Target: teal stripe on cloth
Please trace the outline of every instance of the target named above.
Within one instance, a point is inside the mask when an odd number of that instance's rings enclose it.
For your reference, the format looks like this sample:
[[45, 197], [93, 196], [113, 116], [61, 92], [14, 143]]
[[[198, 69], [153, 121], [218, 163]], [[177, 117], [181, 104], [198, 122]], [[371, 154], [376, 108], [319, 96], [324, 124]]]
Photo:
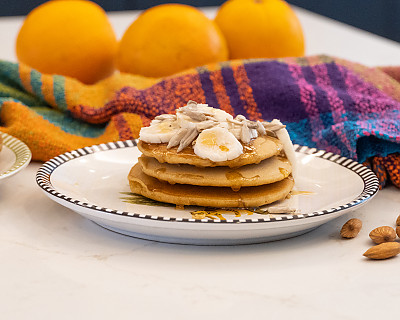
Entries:
[[3, 104], [3, 103], [12, 101], [13, 102], [21, 102], [17, 100], [9, 97], [1, 97], [0, 100], [0, 109], [1, 107]]
[[21, 89], [23, 88], [19, 73], [19, 66], [17, 63], [7, 62], [9, 61], [0, 60], [0, 82], [7, 85]]
[[99, 136], [103, 134], [105, 129], [106, 125], [95, 125], [83, 122], [72, 117], [60, 111], [56, 110], [46, 107], [33, 107], [32, 109], [39, 115], [48, 121], [61, 129], [65, 132], [75, 135], [94, 138]]
[[61, 111], [67, 111], [67, 104], [65, 98], [65, 77], [57, 75], [53, 75], [53, 92], [57, 105]]
[[317, 147], [317, 146], [312, 140], [312, 132], [310, 123], [308, 119], [304, 119], [297, 122], [285, 122], [285, 124], [292, 140], [293, 142], [294, 140], [297, 144], [304, 145], [310, 147]]
[[[0, 100], [1, 105], [6, 101], [11, 101], [20, 102], [28, 106], [40, 105], [44, 103], [39, 95], [39, 98], [23, 89], [22, 83], [19, 72], [19, 64], [1, 60], [0, 61], [0, 97], [5, 98]], [[38, 77], [35, 74], [34, 77]]]
[[30, 75], [30, 80], [31, 86], [35, 94], [40, 100], [45, 101], [42, 91], [42, 86], [41, 75], [42, 74], [37, 71], [33, 69], [32, 68]]

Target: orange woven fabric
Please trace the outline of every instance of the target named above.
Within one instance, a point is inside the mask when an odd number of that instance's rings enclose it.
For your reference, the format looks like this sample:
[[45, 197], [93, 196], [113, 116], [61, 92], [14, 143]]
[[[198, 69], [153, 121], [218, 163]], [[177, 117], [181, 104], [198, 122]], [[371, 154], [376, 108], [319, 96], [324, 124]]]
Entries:
[[78, 114], [80, 106], [84, 106], [94, 108], [101, 107], [111, 99], [118, 90], [127, 85], [139, 88], [145, 88], [154, 84], [156, 80], [128, 75], [117, 74], [94, 85], [85, 85], [76, 80], [65, 77], [42, 74], [22, 64], [16, 64], [0, 61], [1, 74], [7, 76], [7, 81], [0, 84], [0, 91], [5, 98], [0, 98], [0, 113], [1, 125], [0, 130], [16, 137], [25, 142], [31, 150], [33, 155], [33, 160], [46, 161], [53, 157], [62, 153], [86, 146], [107, 142], [130, 139], [137, 137], [143, 123], [148, 123], [148, 119], [137, 114], [124, 112], [111, 116], [107, 123], [95, 126], [86, 123], [71, 116], [71, 110]]
[[137, 138], [142, 125], [147, 125], [157, 114], [174, 112], [175, 108], [184, 106], [190, 99], [222, 109], [233, 115], [241, 114], [252, 120], [279, 118], [287, 127], [294, 142], [303, 145], [343, 155], [369, 165], [378, 176], [382, 188], [389, 181], [400, 188], [400, 67], [382, 68], [372, 68], [329, 56], [313, 56], [272, 60], [262, 59], [229, 61], [200, 67], [166, 78], [156, 79], [117, 73], [110, 77], [93, 85], [85, 85], [76, 80], [66, 77], [42, 74], [22, 64], [0, 61], [0, 130], [10, 134], [25, 142], [32, 151], [34, 160], [44, 161], [62, 153], [86, 146], [113, 141]]

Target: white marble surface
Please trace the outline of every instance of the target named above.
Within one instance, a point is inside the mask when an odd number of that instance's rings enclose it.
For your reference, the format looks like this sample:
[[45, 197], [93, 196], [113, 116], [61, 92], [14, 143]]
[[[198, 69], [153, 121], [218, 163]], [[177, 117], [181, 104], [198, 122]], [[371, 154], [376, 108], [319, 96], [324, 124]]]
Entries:
[[[22, 172], [0, 183], [0, 319], [8, 319], [145, 319], [313, 319], [374, 319], [398, 316], [397, 306], [400, 298], [399, 257], [384, 261], [369, 261], [361, 255], [371, 244], [368, 234], [374, 227], [393, 224], [400, 211], [399, 189], [389, 188], [382, 191], [364, 207], [324, 225], [316, 230], [300, 237], [272, 243], [231, 247], [200, 247], [164, 244], [131, 238], [107, 231], [47, 198], [35, 184], [35, 173], [41, 164], [33, 162]], [[338, 56], [370, 65], [400, 64], [400, 45], [303, 11], [297, 10], [306, 33], [308, 54], [323, 53]], [[0, 58], [14, 60], [13, 45], [21, 20], [17, 18], [1, 18], [0, 23]], [[363, 220], [364, 226], [359, 236], [352, 240], [341, 240], [338, 235], [341, 225], [352, 216]], [[110, 16], [119, 36], [135, 15], [131, 13], [115, 13]]]

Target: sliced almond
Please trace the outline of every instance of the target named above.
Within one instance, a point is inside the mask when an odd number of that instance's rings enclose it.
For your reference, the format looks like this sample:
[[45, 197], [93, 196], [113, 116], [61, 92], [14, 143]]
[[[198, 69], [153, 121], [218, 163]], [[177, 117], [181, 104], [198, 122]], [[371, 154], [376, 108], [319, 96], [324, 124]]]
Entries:
[[179, 152], [185, 148], [197, 137], [198, 133], [197, 129], [194, 127], [190, 129], [189, 129], [185, 136], [181, 139], [177, 152]]
[[251, 134], [249, 129], [246, 123], [245, 122], [242, 126], [240, 134], [241, 141], [246, 144], [250, 143], [251, 138]]
[[179, 145], [182, 139], [187, 133], [190, 130], [187, 128], [181, 128], [170, 140], [167, 146], [167, 149], [169, 149], [178, 145]]

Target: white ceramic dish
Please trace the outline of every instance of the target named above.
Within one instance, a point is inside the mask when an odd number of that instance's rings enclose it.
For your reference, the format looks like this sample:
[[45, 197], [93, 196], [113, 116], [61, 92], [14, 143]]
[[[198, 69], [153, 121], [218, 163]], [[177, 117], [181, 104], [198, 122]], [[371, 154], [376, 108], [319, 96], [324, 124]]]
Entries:
[[207, 245], [228, 245], [257, 243], [293, 237], [309, 231], [345, 213], [360, 207], [373, 197], [378, 192], [378, 180], [371, 170], [352, 160], [319, 150], [299, 146], [295, 146], [298, 160], [298, 176], [296, 182], [296, 190], [290, 199], [282, 201], [279, 205], [294, 207], [298, 210], [295, 214], [262, 214], [249, 211], [233, 211], [221, 213], [209, 209], [208, 213], [202, 208], [185, 207], [184, 211], [159, 203], [137, 203], [147, 198], [136, 198], [130, 194], [127, 176], [130, 169], [136, 162], [140, 154], [135, 141], [119, 141], [80, 149], [60, 155], [47, 162], [39, 169], [36, 177], [38, 185], [51, 199], [110, 230], [131, 236], [146, 239], [173, 243]]
[[30, 149], [22, 142], [16, 138], [12, 136], [5, 133], [0, 132], [3, 140], [3, 147], [0, 153], [0, 180], [7, 178], [17, 173], [28, 165], [31, 159], [32, 155]]

